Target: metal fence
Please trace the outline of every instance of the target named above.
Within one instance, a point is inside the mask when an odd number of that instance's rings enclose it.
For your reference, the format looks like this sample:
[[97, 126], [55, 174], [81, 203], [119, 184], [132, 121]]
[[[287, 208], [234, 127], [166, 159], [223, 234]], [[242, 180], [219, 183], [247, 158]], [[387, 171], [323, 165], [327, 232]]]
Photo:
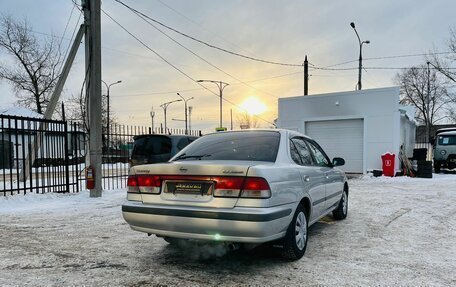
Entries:
[[428, 160], [432, 160], [433, 154], [433, 148], [432, 144], [427, 141], [426, 142], [426, 138], [425, 134], [419, 135], [417, 135], [415, 139], [415, 149], [425, 149], [427, 150], [426, 155], [426, 159]]
[[[114, 189], [125, 188], [129, 169], [129, 161], [133, 145], [134, 137], [138, 135], [149, 134], [163, 134], [163, 128], [156, 128], [152, 131], [151, 127], [141, 126], [133, 126], [112, 124], [114, 125], [110, 125], [108, 132], [104, 127], [103, 134], [103, 156], [102, 160], [103, 164], [102, 171], [102, 181], [103, 189]], [[184, 129], [168, 129], [168, 135], [184, 135], [186, 134]], [[197, 130], [189, 130], [188, 135], [201, 136], [201, 131]]]
[[[12, 195], [17, 194], [55, 192], [76, 192], [85, 189], [85, 173], [88, 136], [84, 131], [83, 126], [65, 121], [48, 120], [6, 115], [0, 115], [0, 195]], [[116, 189], [125, 188], [128, 175], [130, 154], [133, 146], [134, 136], [145, 134], [161, 134], [162, 129], [158, 128], [152, 131], [151, 127], [118, 125], [110, 125], [109, 130], [105, 127], [102, 134], [103, 139], [102, 162], [102, 181], [103, 189]], [[170, 129], [167, 134], [186, 134], [184, 129]], [[201, 132], [192, 130], [187, 133], [193, 135], [201, 135]]]
[[78, 135], [84, 136], [75, 125], [69, 125], [64, 121], [59, 121], [4, 115], [0, 115], [0, 195], [34, 192], [38, 193], [53, 192], [77, 192], [79, 188], [79, 174], [82, 155], [79, 144]]

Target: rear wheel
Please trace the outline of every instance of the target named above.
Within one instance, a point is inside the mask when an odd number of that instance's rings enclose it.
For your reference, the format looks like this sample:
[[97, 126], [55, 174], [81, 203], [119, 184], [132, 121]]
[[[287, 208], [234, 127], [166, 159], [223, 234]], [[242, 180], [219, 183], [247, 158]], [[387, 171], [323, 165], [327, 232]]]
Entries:
[[435, 161], [434, 164], [434, 169], [435, 173], [440, 173], [441, 169], [441, 163], [439, 161]]
[[283, 240], [283, 245], [282, 256], [286, 259], [293, 260], [297, 260], [303, 257], [305, 253], [306, 248], [307, 244], [308, 232], [308, 221], [305, 208], [300, 204], [297, 208], [293, 217], [292, 221], [289, 226], [285, 237]]
[[168, 243], [172, 245], [176, 245], [179, 241], [179, 239], [178, 238], [168, 237], [163, 237], [164, 240]]
[[348, 213], [348, 192], [345, 190], [344, 189], [342, 196], [342, 197], [337, 208], [333, 211], [333, 217], [337, 220], [341, 220], [346, 218]]

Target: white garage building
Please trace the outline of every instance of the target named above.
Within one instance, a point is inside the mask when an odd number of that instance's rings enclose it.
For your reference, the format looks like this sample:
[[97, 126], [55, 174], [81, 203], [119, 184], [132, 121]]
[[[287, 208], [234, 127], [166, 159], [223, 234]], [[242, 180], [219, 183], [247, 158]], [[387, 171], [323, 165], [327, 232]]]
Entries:
[[[381, 155], [387, 152], [391, 152], [398, 155], [402, 144], [408, 157], [412, 157], [415, 138], [415, 123], [414, 118], [415, 108], [408, 106], [399, 105], [399, 87], [394, 87], [365, 90], [283, 98], [278, 99], [278, 114], [277, 127], [299, 131], [315, 139], [327, 153], [330, 158], [337, 157], [343, 157], [347, 163], [342, 167], [346, 172], [361, 173], [375, 169], [382, 169]], [[396, 170], [400, 167], [398, 158], [396, 158]]]

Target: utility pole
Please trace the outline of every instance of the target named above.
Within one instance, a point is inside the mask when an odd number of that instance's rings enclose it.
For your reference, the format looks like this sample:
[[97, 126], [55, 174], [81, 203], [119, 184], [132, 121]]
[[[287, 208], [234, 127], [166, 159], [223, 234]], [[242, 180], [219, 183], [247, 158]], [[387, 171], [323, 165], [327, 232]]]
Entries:
[[90, 189], [90, 197], [102, 197], [102, 118], [101, 75], [101, 18], [100, 14], [101, 4], [101, 0], [82, 0], [82, 4], [84, 11], [86, 30], [85, 36], [86, 60], [86, 69], [88, 78], [86, 82], [86, 92], [88, 92], [89, 103], [88, 107], [89, 123], [89, 166], [94, 169], [95, 179], [95, 185], [93, 189]]
[[429, 68], [430, 63], [428, 60], [427, 65], [427, 85], [426, 104], [426, 144], [429, 144], [430, 136], [430, 123], [431, 125], [430, 118], [430, 66]]
[[112, 83], [108, 85], [105, 81], [102, 80], [102, 83], [106, 86], [107, 92], [107, 96], [106, 94], [107, 100], [107, 114], [106, 133], [106, 147], [109, 152], [110, 142], [110, 87], [117, 84], [119, 84], [123, 81], [119, 81]]
[[191, 106], [189, 106], [188, 109], [188, 117], [189, 117], [188, 121], [190, 133], [191, 133], [191, 119], [192, 111], [193, 107]]
[[[54, 90], [49, 101], [49, 103], [44, 114], [44, 119], [51, 119], [54, 112], [65, 83], [71, 68], [79, 47], [84, 34], [85, 26], [83, 23], [79, 28], [66, 60], [62, 69], [62, 71], [58, 79]], [[36, 152], [39, 151], [42, 145], [43, 137], [43, 133], [41, 132], [36, 135], [33, 141], [32, 141], [25, 160], [24, 167], [31, 166], [36, 157]], [[26, 168], [22, 168], [19, 175], [19, 180], [25, 182], [30, 175], [30, 169]], [[42, 123], [39, 129], [43, 131], [47, 130], [47, 123]]]
[[183, 100], [180, 99], [176, 100], [164, 103], [161, 105], [159, 106], [163, 108], [164, 112], [164, 123], [165, 133], [167, 133], [168, 132], [167, 127], [167, 109], [170, 104], [176, 102], [182, 101]]
[[223, 127], [222, 122], [222, 96], [224, 88], [230, 84], [221, 81], [205, 80], [197, 80], [198, 83], [206, 82], [210, 82], [216, 84], [219, 89], [220, 105], [220, 122], [219, 127], [221, 128]]
[[233, 120], [232, 113], [232, 109], [230, 109], [230, 130], [233, 130]]
[[185, 118], [185, 134], [188, 135], [188, 124], [187, 107], [187, 102], [195, 98], [193, 97], [186, 99], [182, 96], [179, 94], [181, 93], [177, 93], [178, 96], [182, 98], [183, 102], [184, 100], [185, 108], [185, 114], [184, 112]]
[[307, 55], [305, 56], [304, 67], [304, 95], [308, 95], [308, 77], [309, 79], [308, 70], [308, 64]]
[[359, 71], [358, 76], [358, 80], [357, 89], [360, 90], [362, 89], [361, 77], [362, 69], [362, 48], [363, 44], [369, 44], [370, 42], [369, 40], [363, 41], [362, 42], [357, 31], [355, 27], [355, 23], [351, 21], [350, 25], [354, 30], [358, 39], [359, 43], [359, 65], [358, 69]]
[[154, 131], [154, 122], [155, 112], [152, 106], [150, 113], [151, 118], [152, 122], [150, 123], [152, 123], [151, 127], [152, 129], [152, 133], [156, 133]]

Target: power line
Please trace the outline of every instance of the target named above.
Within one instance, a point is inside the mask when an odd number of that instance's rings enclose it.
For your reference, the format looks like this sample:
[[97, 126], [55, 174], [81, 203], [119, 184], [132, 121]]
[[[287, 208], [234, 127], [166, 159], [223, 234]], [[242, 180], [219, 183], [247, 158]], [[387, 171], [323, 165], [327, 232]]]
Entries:
[[73, 5], [70, 15], [66, 23], [64, 30], [60, 39], [59, 46], [58, 44], [59, 48], [60, 48], [64, 37], [66, 33], [69, 23], [70, 22], [73, 15], [74, 10], [76, 6], [77, 5]]
[[[363, 69], [368, 70], [398, 70], [417, 69], [424, 69], [422, 70], [428, 69], [425, 67], [418, 67], [414, 66], [410, 67], [376, 67], [378, 66], [370, 67], [364, 67], [363, 65]], [[320, 70], [337, 71], [341, 71], [356, 70], [360, 69], [358, 67], [340, 68], [332, 68], [320, 67], [313, 65], [309, 68], [316, 70]], [[446, 68], [451, 70], [456, 69], [456, 68]], [[438, 69], [432, 68], [430, 68], [436, 70]]]
[[[64, 63], [65, 60], [68, 54], [72, 44], [74, 38], [77, 30], [79, 28], [79, 24], [82, 14], [82, 12], [80, 12], [79, 16], [74, 29], [73, 28], [73, 32], [71, 36], [71, 39], [64, 54], [64, 58], [63, 56], [64, 61], [63, 61], [59, 70], [61, 71], [63, 69]], [[62, 37], [62, 41], [63, 39], [64, 34]]]
[[[151, 48], [135, 35], [127, 29], [121, 24], [112, 17], [105, 11], [101, 9], [102, 12], [115, 23], [120, 27], [127, 33], [147, 49], [152, 52], [156, 55], [166, 63], [182, 74], [193, 82], [197, 84], [214, 95], [215, 95], [218, 99], [219, 95], [195, 80], [189, 75], [166, 59], [157, 52]], [[231, 101], [225, 98], [222, 98], [223, 100], [240, 109], [245, 111], [247, 110], [243, 108]], [[270, 124], [274, 125], [275, 124], [271, 122], [256, 115], [255, 116], [255, 117]]]
[[220, 37], [221, 36], [207, 29], [206, 28], [195, 21], [191, 19], [182, 13], [164, 2], [160, 0], [156, 0], [160, 3], [177, 14], [184, 18], [190, 22], [202, 28], [202, 29], [211, 33], [211, 35], [223, 40], [224, 41], [237, 48], [249, 54], [251, 54], [250, 52], [246, 50], [232, 42], [227, 40], [227, 39]]
[[184, 33], [150, 17], [147, 15], [135, 9], [119, 0], [113, 0], [134, 12], [140, 14], [144, 17], [174, 32], [192, 40], [207, 46], [211, 48], [219, 50], [226, 53], [240, 57], [259, 62], [270, 64], [286, 66], [302, 67], [304, 64], [299, 64], [285, 63], [266, 60], [257, 58], [230, 51], [226, 49], [213, 45], [189, 35]]
[[[416, 57], [420, 56], [437, 55], [451, 54], [454, 53], [449, 51], [447, 52], [433, 52], [425, 53], [409, 54], [397, 55], [387, 56], [373, 57], [363, 58], [363, 60], [373, 60], [388, 59], [399, 58]], [[323, 66], [322, 68], [328, 68], [342, 65], [350, 63], [358, 62], [359, 61], [357, 58], [356, 60], [352, 60], [339, 63], [330, 65]]]
[[213, 64], [182, 44], [170, 36], [150, 22], [141, 15], [131, 10], [134, 13], [143, 20], [155, 29], [180, 46], [198, 58], [214, 68], [223, 73], [234, 79], [247, 86], [258, 91], [268, 95], [276, 99], [278, 99], [278, 97], [269, 93], [265, 91], [260, 90], [236, 77], [220, 68]]
[[453, 52], [448, 51], [446, 52], [433, 52], [425, 53], [411, 54], [397, 55], [387, 56], [373, 57], [362, 59], [365, 60], [374, 60], [383, 59], [398, 58], [415, 57], [419, 56], [438, 55], [448, 54], [452, 54]]
[[[200, 88], [196, 88], [194, 89], [178, 90], [170, 91], [148, 92], [144, 93], [128, 94], [116, 94], [115, 97], [137, 96], [158, 95], [171, 94], [175, 94], [178, 92], [191, 92], [204, 90], [206, 89]], [[300, 72], [296, 72], [279, 75], [263, 78], [248, 81], [244, 81], [248, 83], [267, 80], [284, 77], [303, 73], [303, 71], [298, 71]], [[311, 75], [314, 76], [319, 76], [323, 77], [326, 76], [331, 77], [329, 76], [334, 76], [336, 77], [341, 75]], [[233, 83], [229, 85], [237, 85], [242, 83]], [[344, 77], [348, 75], [344, 75], [340, 77]]]

